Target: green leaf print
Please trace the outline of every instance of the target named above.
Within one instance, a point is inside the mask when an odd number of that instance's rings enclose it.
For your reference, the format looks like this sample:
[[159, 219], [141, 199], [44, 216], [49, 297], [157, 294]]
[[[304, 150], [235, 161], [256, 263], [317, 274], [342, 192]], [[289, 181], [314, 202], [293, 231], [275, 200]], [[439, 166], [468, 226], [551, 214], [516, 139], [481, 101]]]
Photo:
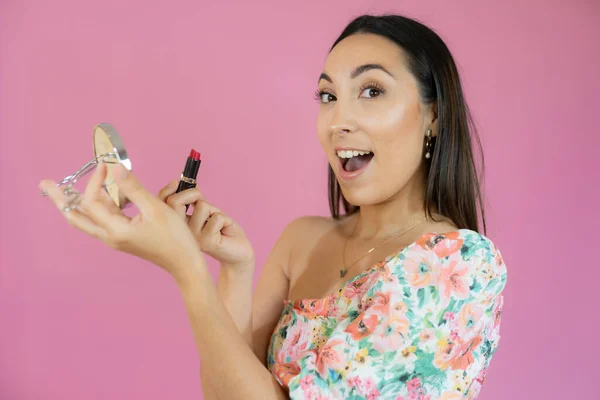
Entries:
[[345, 398], [348, 400], [365, 400], [366, 398], [364, 396], [358, 395], [353, 395]]
[[433, 365], [434, 353], [424, 353], [418, 357], [415, 366], [415, 373], [419, 376], [423, 376], [430, 377], [434, 377], [438, 375], [445, 376], [445, 373], [437, 368]]
[[428, 295], [429, 291], [427, 290], [426, 292], [425, 288], [419, 288], [417, 292], [417, 296], [419, 300], [418, 307], [421, 308], [425, 305], [424, 304], [428, 301]]
[[[397, 394], [401, 392], [405, 386], [405, 384], [399, 381], [398, 378], [395, 377], [392, 379], [381, 382], [380, 388], [380, 394], [382, 398], [391, 398], [395, 398]], [[392, 397], [390, 395], [395, 395]]]
[[349, 320], [350, 323], [359, 316], [359, 314], [358, 310], [352, 310], [348, 312], [348, 316]]
[[372, 357], [380, 357], [382, 355], [378, 350], [371, 348], [368, 353], [369, 356]]
[[470, 257], [470, 253], [469, 255], [470, 250], [470, 246], [465, 242], [461, 248], [460, 250], [462, 258], [466, 260], [468, 260]]
[[393, 366], [388, 372], [390, 376], [396, 376], [394, 377], [400, 376], [405, 373], [406, 366], [402, 363], [398, 363], [398, 364]]
[[412, 374], [408, 373], [403, 373], [398, 377], [398, 381], [404, 384], [408, 381], [412, 379]]
[[397, 352], [395, 351], [389, 351], [384, 353], [384, 363], [386, 363], [387, 364], [392, 362], [395, 358], [397, 354]]
[[438, 296], [438, 291], [436, 287], [432, 285], [433, 286], [429, 286], [430, 296], [433, 301], [437, 300]]
[[472, 285], [469, 287], [470, 291], [475, 291], [477, 292], [481, 290], [481, 286], [477, 279], [474, 279], [474, 281]]

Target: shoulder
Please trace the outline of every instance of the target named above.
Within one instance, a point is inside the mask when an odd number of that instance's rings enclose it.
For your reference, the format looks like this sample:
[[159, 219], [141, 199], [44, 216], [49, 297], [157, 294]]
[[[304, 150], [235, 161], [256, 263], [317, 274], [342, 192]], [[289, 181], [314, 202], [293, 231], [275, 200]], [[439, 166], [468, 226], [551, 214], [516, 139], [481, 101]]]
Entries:
[[340, 228], [341, 222], [332, 218], [320, 216], [303, 216], [290, 221], [284, 228], [277, 242], [277, 247], [282, 249], [286, 252], [288, 261], [285, 272], [288, 277], [290, 276], [290, 264], [294, 264], [294, 255], [302, 254], [313, 248], [323, 236], [327, 235]]
[[433, 252], [438, 260], [441, 266], [454, 269], [459, 268], [469, 275], [473, 280], [477, 276], [483, 280], [494, 278], [499, 284], [502, 289], [505, 284], [507, 275], [506, 266], [501, 252], [494, 242], [488, 237], [478, 232], [468, 229], [459, 229], [444, 233], [429, 233], [422, 236], [417, 242], [418, 247], [424, 250]]
[[283, 230], [281, 237], [287, 240], [301, 237], [305, 240], [313, 237], [317, 237], [329, 232], [333, 229], [337, 229], [340, 225], [340, 221], [334, 220], [333, 218], [320, 216], [304, 216], [292, 220]]
[[464, 262], [472, 259], [483, 258], [489, 262], [494, 261], [499, 264], [504, 265], [504, 261], [499, 249], [491, 239], [481, 233], [468, 229], [460, 229], [442, 233], [433, 232], [424, 234], [417, 240], [416, 244], [423, 249], [433, 251], [440, 259], [455, 258], [460, 257]]

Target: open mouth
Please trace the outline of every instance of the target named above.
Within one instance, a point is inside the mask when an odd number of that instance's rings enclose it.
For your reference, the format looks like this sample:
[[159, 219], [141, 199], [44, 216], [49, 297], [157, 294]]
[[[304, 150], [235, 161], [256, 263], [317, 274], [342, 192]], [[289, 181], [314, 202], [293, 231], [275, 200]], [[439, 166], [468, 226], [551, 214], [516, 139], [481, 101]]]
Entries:
[[338, 150], [337, 155], [340, 159], [342, 167], [346, 172], [354, 172], [362, 169], [367, 166], [372, 159], [374, 155], [371, 151], [355, 150]]

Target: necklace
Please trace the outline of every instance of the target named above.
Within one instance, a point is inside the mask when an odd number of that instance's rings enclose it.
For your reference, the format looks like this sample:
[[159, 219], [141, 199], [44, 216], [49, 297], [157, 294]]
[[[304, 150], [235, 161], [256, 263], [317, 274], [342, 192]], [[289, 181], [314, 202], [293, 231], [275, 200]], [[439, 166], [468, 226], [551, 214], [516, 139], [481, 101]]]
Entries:
[[[391, 240], [398, 237], [414, 228], [428, 219], [427, 215], [425, 218], [394, 235], [386, 239], [375, 247], [373, 247], [352, 263], [346, 267], [340, 268], [340, 278], [344, 278], [350, 268], [363, 258], [372, 252], [379, 247]], [[354, 234], [358, 224], [358, 217], [357, 221], [351, 235], [346, 240], [342, 256], [344, 266], [346, 264], [345, 260], [345, 256], [347, 244], [350, 237]]]

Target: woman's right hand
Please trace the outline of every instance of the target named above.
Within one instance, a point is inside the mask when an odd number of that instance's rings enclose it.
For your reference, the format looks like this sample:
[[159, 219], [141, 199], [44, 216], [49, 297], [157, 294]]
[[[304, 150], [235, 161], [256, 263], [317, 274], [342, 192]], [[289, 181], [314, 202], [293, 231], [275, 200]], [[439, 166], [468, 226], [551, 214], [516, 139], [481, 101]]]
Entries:
[[[254, 268], [254, 254], [253, 249], [245, 233], [239, 225], [215, 206], [207, 202], [201, 192], [196, 188], [188, 189], [175, 194], [179, 180], [175, 180], [160, 190], [158, 197], [175, 211], [181, 218], [185, 220], [196, 239], [200, 249], [204, 253], [209, 255], [219, 261], [222, 267], [237, 269]], [[191, 204], [194, 208], [191, 215], [186, 214], [186, 204]]]

